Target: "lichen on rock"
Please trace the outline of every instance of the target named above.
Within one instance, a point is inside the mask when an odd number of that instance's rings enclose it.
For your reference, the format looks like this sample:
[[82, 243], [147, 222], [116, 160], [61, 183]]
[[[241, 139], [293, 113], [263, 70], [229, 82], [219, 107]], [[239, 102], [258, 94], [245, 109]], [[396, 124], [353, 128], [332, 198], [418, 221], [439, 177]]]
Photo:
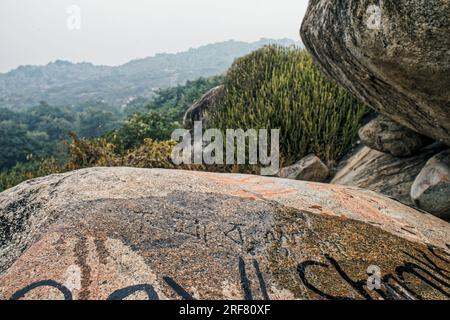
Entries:
[[[368, 191], [359, 189], [256, 176], [207, 173], [154, 169], [110, 168], [94, 168], [32, 180], [0, 194], [0, 218], [6, 228], [22, 225], [12, 236], [0, 244], [0, 299], [111, 299], [323, 299], [436, 299], [445, 298], [447, 293], [441, 273], [450, 267], [445, 257], [449, 254], [450, 231], [448, 223]], [[371, 290], [367, 285], [367, 270], [376, 266], [381, 270], [383, 282], [379, 290]], [[417, 268], [433, 276], [424, 284], [415, 272]], [[31, 211], [24, 211], [21, 206], [25, 200]]]

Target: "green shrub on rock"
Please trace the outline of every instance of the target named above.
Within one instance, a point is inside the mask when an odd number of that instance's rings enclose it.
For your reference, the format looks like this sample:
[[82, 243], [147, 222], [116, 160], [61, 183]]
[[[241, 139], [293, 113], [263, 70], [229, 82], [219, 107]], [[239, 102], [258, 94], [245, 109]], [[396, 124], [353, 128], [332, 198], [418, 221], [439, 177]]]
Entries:
[[299, 49], [273, 46], [267, 46], [235, 61], [225, 78], [226, 94], [212, 116], [212, 126], [223, 130], [239, 128], [245, 129], [280, 129], [280, 148], [284, 164], [289, 165], [310, 153], [314, 153], [328, 163], [342, 157], [355, 139], [363, 117], [367, 111], [366, 107], [359, 102], [342, 88], [328, 80], [315, 65], [307, 52]]

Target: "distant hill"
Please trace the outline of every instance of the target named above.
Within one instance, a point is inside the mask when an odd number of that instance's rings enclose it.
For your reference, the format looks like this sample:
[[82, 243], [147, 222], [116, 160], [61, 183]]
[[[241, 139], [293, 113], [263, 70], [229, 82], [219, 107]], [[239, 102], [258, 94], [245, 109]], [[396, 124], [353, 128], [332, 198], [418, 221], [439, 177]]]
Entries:
[[268, 44], [277, 44], [287, 46], [301, 44], [288, 39], [275, 40], [269, 39], [263, 39], [257, 42], [251, 43], [232, 41], [211, 44], [176, 54], [158, 54], [152, 57], [132, 61], [123, 65], [115, 67], [105, 66], [97, 66], [90, 63], [74, 63], [58, 60], [43, 66], [23, 66], [4, 74], [0, 74], [0, 107], [17, 108], [21, 109], [36, 105], [41, 101], [45, 101], [51, 105], [74, 105], [92, 101], [105, 103], [117, 106], [121, 106], [138, 97], [150, 98], [157, 89], [175, 86], [200, 77], [206, 77], [223, 73], [227, 70], [235, 59]]

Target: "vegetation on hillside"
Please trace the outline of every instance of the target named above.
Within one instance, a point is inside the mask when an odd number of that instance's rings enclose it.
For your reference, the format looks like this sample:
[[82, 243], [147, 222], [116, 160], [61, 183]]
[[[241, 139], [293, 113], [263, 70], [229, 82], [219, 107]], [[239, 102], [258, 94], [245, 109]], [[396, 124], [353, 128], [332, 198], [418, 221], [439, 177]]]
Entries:
[[17, 164], [50, 157], [62, 157], [65, 152], [64, 140], [68, 138], [68, 132], [72, 131], [82, 137], [91, 138], [100, 136], [120, 125], [122, 118], [120, 111], [116, 108], [101, 104], [86, 104], [75, 107], [62, 107], [52, 106], [42, 103], [25, 111], [14, 111], [0, 107], [0, 143], [1, 147], [0, 154], [0, 171], [9, 169]]
[[172, 151], [176, 144], [176, 142], [170, 140], [162, 141], [158, 141], [150, 138], [146, 138], [143, 143], [136, 147], [128, 150], [122, 153], [118, 152], [116, 146], [108, 142], [105, 138], [95, 139], [79, 139], [74, 135], [72, 135], [72, 140], [68, 147], [69, 159], [66, 165], [66, 170], [74, 170], [89, 167], [101, 166], [110, 167], [123, 166], [145, 168], [188, 169], [186, 170], [202, 169], [202, 166], [182, 166], [178, 167], [173, 164], [171, 158]]
[[[0, 154], [0, 191], [13, 186], [25, 180], [49, 174], [93, 166], [112, 166], [121, 165], [134, 166], [167, 165], [167, 159], [170, 154], [173, 143], [163, 142], [169, 139], [173, 130], [181, 127], [183, 115], [189, 106], [207, 91], [223, 82], [223, 76], [215, 76], [207, 79], [201, 78], [173, 88], [159, 90], [156, 96], [152, 100], [140, 99], [128, 105], [123, 114], [118, 109], [101, 104], [89, 104], [68, 108], [54, 107], [43, 103], [27, 112], [14, 112], [7, 109], [0, 110], [0, 141], [3, 148]], [[128, 112], [132, 114], [123, 119]]]
[[[15, 120], [16, 113], [5, 112], [0, 121], [0, 131], [15, 130], [14, 139], [8, 140], [12, 156], [15, 150], [14, 143], [23, 143], [25, 148], [15, 163], [6, 153], [2, 153], [3, 161], [13, 168], [0, 174], [0, 190], [11, 187], [25, 180], [44, 175], [95, 166], [126, 166], [148, 168], [175, 168], [171, 160], [171, 155], [175, 142], [169, 140], [173, 130], [180, 127], [183, 115], [190, 105], [213, 87], [225, 82], [226, 93], [211, 116], [211, 126], [225, 130], [238, 128], [247, 129], [281, 129], [280, 144], [284, 165], [289, 165], [312, 151], [329, 164], [343, 156], [354, 140], [366, 111], [365, 107], [340, 87], [327, 80], [315, 66], [307, 53], [298, 49], [268, 46], [236, 61], [225, 77], [215, 77], [189, 82], [185, 85], [162, 90], [151, 100], [137, 99], [120, 112], [127, 118], [105, 133], [106, 127], [99, 124], [101, 119], [107, 119], [104, 124], [113, 125], [114, 116], [100, 113], [89, 116], [89, 108], [73, 109], [79, 111], [65, 113], [66, 109], [54, 109], [46, 105], [37, 113], [41, 116], [19, 121]], [[50, 142], [48, 148], [69, 131], [73, 131], [69, 141], [65, 139], [66, 153], [63, 157], [55, 152], [50, 152], [47, 157], [28, 156], [28, 150], [44, 150], [46, 142]], [[183, 166], [179, 169], [256, 173], [255, 168], [247, 166]], [[22, 113], [19, 118], [26, 116]], [[75, 123], [76, 130], [72, 130]]]
[[142, 144], [147, 137], [158, 141], [169, 140], [173, 131], [178, 128], [181, 128], [183, 116], [189, 107], [206, 92], [225, 81], [223, 76], [215, 76], [208, 78], [203, 78], [193, 81], [188, 81], [185, 85], [172, 88], [159, 90], [155, 98], [144, 104], [139, 105], [133, 104], [130, 108], [135, 111], [124, 122], [121, 127], [107, 134], [106, 138], [109, 142], [114, 144], [121, 152], [134, 148]]
[[280, 150], [285, 165], [289, 165], [310, 153], [314, 153], [323, 160], [329, 163], [341, 158], [355, 140], [362, 119], [368, 109], [342, 88], [328, 80], [314, 64], [310, 56], [306, 51], [293, 48], [267, 46], [237, 60], [228, 72], [225, 83], [227, 93], [220, 105], [212, 116], [212, 126], [225, 130], [230, 128], [255, 129], [280, 129]]
[[199, 78], [217, 75], [226, 72], [236, 58], [249, 53], [267, 44], [272, 43], [287, 45], [294, 43], [292, 40], [284, 39], [277, 40], [264, 39], [251, 43], [236, 41], [230, 41], [215, 43], [174, 54], [159, 54], [147, 58], [133, 60], [123, 65], [117, 66], [102, 66], [89, 63], [74, 63], [58, 60], [43, 66], [23, 66], [4, 74], [0, 74], [0, 106], [16, 109], [21, 108], [25, 109], [38, 104], [42, 100], [52, 105], [74, 105], [94, 101], [98, 101], [115, 106], [123, 106], [135, 98], [142, 97], [147, 100], [153, 97], [157, 89], [174, 87]]

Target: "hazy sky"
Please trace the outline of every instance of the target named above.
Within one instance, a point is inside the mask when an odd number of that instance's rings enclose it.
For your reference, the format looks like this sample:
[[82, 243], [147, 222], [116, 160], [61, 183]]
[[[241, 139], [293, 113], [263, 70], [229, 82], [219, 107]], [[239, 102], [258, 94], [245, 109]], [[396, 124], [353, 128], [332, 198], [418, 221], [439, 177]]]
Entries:
[[[0, 72], [5, 72], [24, 64], [44, 64], [57, 59], [68, 60], [74, 62], [88, 61], [97, 64], [115, 65], [124, 63], [132, 59], [146, 57], [161, 52], [178, 52], [209, 43], [230, 40], [256, 41], [262, 38], [291, 38], [299, 41], [299, 28], [307, 6], [307, 0], [0, 0]], [[80, 8], [80, 29], [70, 30], [68, 23], [73, 27], [77, 25], [77, 13], [72, 11], [73, 15], [66, 13], [71, 4]]]

